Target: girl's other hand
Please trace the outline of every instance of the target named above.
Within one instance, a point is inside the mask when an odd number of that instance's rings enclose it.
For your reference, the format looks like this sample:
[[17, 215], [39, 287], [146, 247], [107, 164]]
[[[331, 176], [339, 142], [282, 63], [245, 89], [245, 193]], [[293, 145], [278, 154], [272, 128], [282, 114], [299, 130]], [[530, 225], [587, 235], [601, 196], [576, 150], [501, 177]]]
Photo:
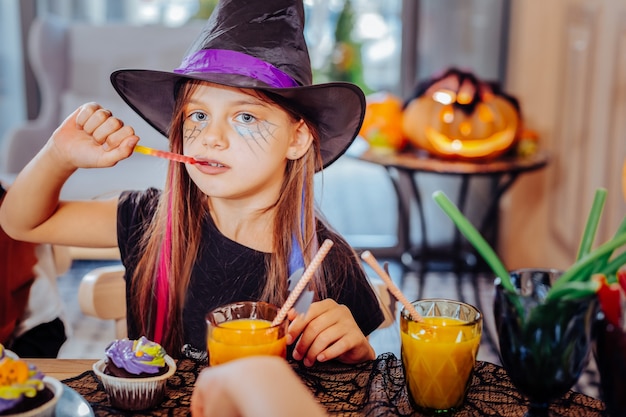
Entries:
[[71, 169], [79, 168], [108, 167], [112, 166], [131, 155], [135, 146], [139, 139], [136, 135], [133, 128], [125, 125], [121, 120], [113, 116], [110, 110], [102, 108], [98, 103], [86, 103], [74, 111], [54, 132], [49, 143], [51, 150], [63, 165]]
[[303, 360], [304, 366], [312, 366], [316, 361], [323, 362], [333, 359], [337, 359], [344, 363], [353, 364], [375, 359], [375, 353], [369, 342], [356, 323], [350, 311], [346, 306], [337, 304], [333, 299], [327, 299], [312, 303], [305, 315], [297, 315], [293, 309], [289, 312], [288, 317], [291, 322], [288, 330], [287, 341], [289, 345], [297, 340], [292, 356], [296, 360]]
[[273, 356], [253, 356], [239, 359], [219, 365], [205, 368], [196, 380], [191, 399], [191, 413], [193, 417], [211, 417], [215, 416], [226, 417], [319, 417], [326, 416], [326, 412], [286, 361], [281, 358]]

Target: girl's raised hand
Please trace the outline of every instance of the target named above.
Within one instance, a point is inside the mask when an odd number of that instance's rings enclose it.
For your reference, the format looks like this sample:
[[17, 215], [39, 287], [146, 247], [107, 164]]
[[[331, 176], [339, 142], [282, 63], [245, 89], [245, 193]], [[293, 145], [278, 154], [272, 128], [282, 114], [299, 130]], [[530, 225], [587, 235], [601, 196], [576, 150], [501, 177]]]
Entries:
[[304, 366], [312, 366], [316, 361], [323, 362], [333, 359], [337, 359], [344, 363], [352, 364], [374, 359], [375, 353], [369, 342], [356, 323], [350, 311], [346, 306], [337, 304], [333, 299], [327, 299], [312, 303], [305, 315], [298, 315], [293, 308], [287, 315], [291, 322], [288, 330], [287, 341], [289, 345], [297, 340], [293, 353], [294, 360], [303, 360]]
[[121, 120], [113, 116], [111, 112], [96, 103], [86, 103], [74, 111], [54, 132], [49, 143], [53, 152], [60, 163], [72, 169], [77, 168], [108, 167], [112, 166], [131, 155], [135, 146], [139, 139], [136, 135], [133, 128], [124, 124]]

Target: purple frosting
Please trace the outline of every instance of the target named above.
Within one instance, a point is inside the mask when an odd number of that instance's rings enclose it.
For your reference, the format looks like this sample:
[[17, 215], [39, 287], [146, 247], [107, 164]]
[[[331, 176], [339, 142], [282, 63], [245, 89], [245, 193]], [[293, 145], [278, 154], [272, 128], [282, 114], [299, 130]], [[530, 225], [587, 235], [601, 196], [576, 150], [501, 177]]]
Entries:
[[165, 365], [165, 350], [158, 344], [149, 340], [143, 336], [137, 340], [122, 339], [115, 341], [108, 346], [105, 351], [108, 358], [119, 368], [124, 369], [131, 374], [138, 375], [142, 373], [155, 374]]

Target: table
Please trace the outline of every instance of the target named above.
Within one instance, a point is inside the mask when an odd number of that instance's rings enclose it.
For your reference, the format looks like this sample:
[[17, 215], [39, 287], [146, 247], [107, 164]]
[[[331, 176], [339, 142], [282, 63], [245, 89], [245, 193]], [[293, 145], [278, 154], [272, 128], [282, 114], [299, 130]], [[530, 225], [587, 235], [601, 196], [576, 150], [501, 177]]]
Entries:
[[[548, 154], [541, 150], [525, 157], [502, 157], [486, 162], [478, 162], [440, 159], [411, 151], [402, 153], [382, 153], [369, 148], [363, 152], [349, 155], [360, 160], [384, 166], [391, 180], [398, 200], [398, 260], [407, 269], [418, 273], [419, 285], [417, 299], [422, 298], [426, 272], [431, 270], [450, 271], [456, 274], [457, 292], [461, 301], [464, 301], [460, 275], [467, 272], [476, 273], [482, 260], [474, 249], [464, 240], [458, 228], [454, 227], [454, 235], [451, 247], [446, 250], [434, 250], [429, 241], [429, 235], [419, 179], [419, 173], [427, 173], [460, 178], [460, 186], [457, 198], [449, 197], [467, 218], [468, 193], [471, 180], [481, 177], [488, 178], [490, 186], [490, 197], [485, 203], [484, 213], [475, 226], [493, 248], [497, 249], [498, 221], [498, 210], [501, 197], [513, 184], [520, 174], [538, 170], [546, 166], [549, 160]], [[412, 201], [416, 204], [421, 238], [421, 242], [414, 245], [410, 238]], [[405, 189], [408, 182], [410, 195], [406, 196]], [[480, 301], [476, 287], [474, 287], [476, 300]]]
[[[381, 153], [370, 148], [360, 154], [352, 156], [360, 160], [383, 166], [388, 173], [398, 198], [398, 238], [401, 263], [412, 270], [419, 271], [434, 269], [434, 263], [443, 264], [443, 269], [459, 271], [470, 267], [473, 262], [467, 258], [468, 253], [462, 244], [462, 236], [456, 227], [450, 252], [435, 252], [429, 241], [429, 231], [424, 212], [424, 207], [418, 173], [427, 173], [460, 178], [460, 188], [456, 199], [450, 197], [465, 216], [469, 197], [468, 193], [471, 180], [481, 177], [490, 179], [490, 199], [485, 202], [485, 210], [476, 227], [490, 244], [495, 248], [497, 244], [498, 208], [501, 197], [513, 184], [520, 174], [537, 170], [546, 166], [549, 160], [547, 152], [539, 151], [527, 157], [503, 157], [487, 162], [476, 162], [456, 160], [447, 160], [421, 155], [413, 152], [397, 153]], [[421, 233], [421, 242], [414, 245], [409, 237], [411, 226], [411, 199], [416, 203], [419, 225]], [[408, 183], [410, 195], [406, 197], [404, 183]], [[474, 256], [477, 252], [471, 251]]]
[[[346, 365], [334, 362], [307, 368], [296, 362], [292, 363], [293, 369], [332, 416], [422, 416], [410, 406], [405, 386], [402, 362], [394, 355], [386, 352], [374, 360], [357, 365]], [[78, 392], [89, 401], [97, 416], [156, 416], [189, 415], [189, 403], [196, 377], [205, 364], [186, 359], [179, 360], [176, 374], [169, 380], [167, 397], [159, 408], [140, 413], [125, 413], [110, 407], [107, 399], [95, 375], [90, 369], [94, 361], [88, 360], [34, 360], [28, 360], [50, 376], [61, 378], [63, 382]], [[456, 417], [479, 416], [523, 416], [527, 401], [514, 389], [504, 369], [494, 364], [479, 361], [476, 366], [467, 399], [462, 409], [452, 415]], [[571, 391], [562, 398], [556, 401], [551, 408], [552, 416], [582, 416], [601, 417], [605, 406], [602, 401]], [[63, 378], [72, 373], [71, 377]]]
[[99, 360], [97, 359], [51, 359], [29, 358], [25, 360], [29, 363], [34, 365], [41, 370], [47, 375], [62, 381], [63, 380], [74, 377], [92, 369], [93, 364]]

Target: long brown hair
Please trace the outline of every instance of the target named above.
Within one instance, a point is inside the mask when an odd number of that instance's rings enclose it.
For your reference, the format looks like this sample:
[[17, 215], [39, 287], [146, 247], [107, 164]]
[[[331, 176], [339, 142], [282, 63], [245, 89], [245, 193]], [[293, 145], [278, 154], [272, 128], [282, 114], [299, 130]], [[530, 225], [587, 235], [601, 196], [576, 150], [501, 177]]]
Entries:
[[[183, 165], [178, 163], [170, 163], [166, 182], [153, 219], [146, 227], [141, 243], [140, 257], [131, 283], [131, 297], [137, 303], [131, 303], [133, 317], [137, 322], [139, 333], [153, 338], [156, 303], [155, 279], [158, 267], [157, 261], [167, 233], [169, 212], [171, 221], [171, 257], [169, 263], [168, 298], [168, 306], [166, 320], [168, 329], [161, 343], [170, 354], [178, 356], [183, 343], [183, 331], [182, 314], [192, 269], [196, 259], [202, 235], [201, 227], [204, 216], [208, 215], [208, 199], [192, 181]], [[294, 120], [304, 120], [314, 137], [313, 144], [301, 158], [287, 161], [284, 179], [279, 197], [275, 204], [265, 210], [275, 210], [273, 237], [273, 251], [267, 262], [267, 278], [260, 299], [278, 305], [285, 301], [287, 294], [288, 263], [294, 236], [302, 252], [305, 264], [309, 263], [318, 244], [315, 232], [314, 174], [321, 163], [318, 134], [316, 128], [286, 102], [258, 91], [257, 97], [280, 106], [291, 115]], [[184, 106], [201, 81], [187, 81], [179, 88], [169, 136], [171, 152], [183, 153], [183, 136]], [[317, 274], [312, 283], [317, 299], [325, 299], [327, 284], [324, 272]]]

